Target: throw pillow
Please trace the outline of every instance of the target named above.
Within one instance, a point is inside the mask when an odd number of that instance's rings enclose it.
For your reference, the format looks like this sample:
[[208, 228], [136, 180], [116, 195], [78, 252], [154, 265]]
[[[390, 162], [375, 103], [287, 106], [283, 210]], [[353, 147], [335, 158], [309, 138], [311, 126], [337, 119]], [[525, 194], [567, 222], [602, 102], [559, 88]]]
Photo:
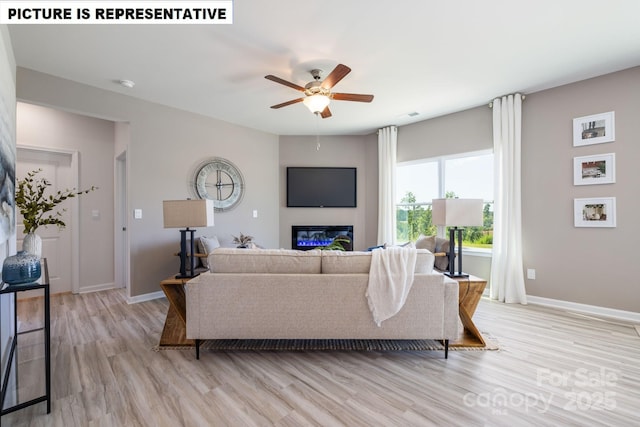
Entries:
[[436, 236], [428, 236], [428, 237], [421, 234], [418, 238], [415, 243], [415, 247], [418, 249], [426, 249], [433, 253], [435, 252], [436, 244]]
[[438, 252], [443, 252], [447, 254], [446, 256], [439, 256], [435, 257], [434, 267], [439, 270], [444, 271], [449, 270], [449, 263], [448, 254], [450, 246], [449, 240], [440, 239], [439, 245]]
[[[199, 238], [199, 247], [201, 252], [207, 255], [220, 246], [217, 236], [207, 237], [203, 236]], [[202, 264], [204, 268], [210, 269], [208, 257], [204, 258], [201, 258]]]

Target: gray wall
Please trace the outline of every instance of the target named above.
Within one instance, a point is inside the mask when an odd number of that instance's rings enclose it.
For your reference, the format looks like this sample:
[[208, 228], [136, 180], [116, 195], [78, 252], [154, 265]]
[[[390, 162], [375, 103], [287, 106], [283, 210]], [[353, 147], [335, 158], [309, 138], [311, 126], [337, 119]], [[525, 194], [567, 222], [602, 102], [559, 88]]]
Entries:
[[[370, 207], [377, 206], [377, 138], [372, 140], [371, 136], [320, 136], [320, 150], [316, 149], [316, 136], [281, 136], [279, 168], [280, 184], [280, 247], [291, 248], [291, 225], [354, 225], [354, 250], [362, 250], [376, 244], [376, 229], [371, 233], [372, 228], [370, 223], [377, 221], [377, 214], [372, 217]], [[286, 166], [312, 166], [357, 167], [357, 208], [286, 208]], [[375, 159], [372, 155], [372, 144], [375, 150]]]
[[[256, 242], [267, 247], [277, 247], [279, 240], [279, 211], [278, 190], [279, 186], [278, 161], [278, 137], [273, 135], [107, 91], [19, 67], [17, 78], [17, 97], [27, 102], [129, 124], [129, 142], [127, 147], [129, 226], [131, 275], [130, 280], [130, 296], [134, 297], [159, 291], [159, 282], [178, 270], [178, 258], [172, 255], [179, 247], [179, 233], [177, 229], [163, 229], [162, 200], [190, 197], [189, 182], [194, 169], [202, 160], [214, 156], [224, 157], [235, 163], [243, 173], [246, 184], [246, 192], [242, 203], [231, 212], [215, 214], [215, 227], [197, 230], [197, 234], [217, 235], [223, 244], [231, 244], [231, 236], [241, 232], [255, 236]], [[133, 209], [142, 209], [143, 219], [133, 219]], [[252, 210], [258, 210], [258, 218], [252, 218]], [[81, 235], [80, 239], [90, 239], [89, 235]]]
[[[536, 280], [526, 280], [527, 295], [637, 312], [640, 308], [640, 292], [634, 279], [640, 271], [640, 264], [633, 260], [638, 235], [634, 213], [640, 211], [640, 199], [638, 195], [640, 146], [637, 142], [637, 126], [640, 110], [640, 66], [635, 68], [527, 95], [523, 105], [522, 168], [523, 234], [524, 268], [536, 269]], [[398, 131], [398, 162], [492, 148], [492, 111], [487, 105], [402, 127]], [[573, 224], [573, 198], [613, 196], [617, 198], [617, 227], [612, 229], [575, 228]], [[616, 152], [617, 182], [609, 185], [573, 186], [573, 156]], [[612, 111], [616, 112], [616, 142], [580, 147], [572, 147], [572, 118]], [[486, 271], [491, 258], [467, 260], [464, 264], [482, 277], [486, 275], [474, 271]]]
[[[85, 236], [79, 243], [79, 281], [80, 291], [97, 286], [112, 286], [114, 282], [114, 211], [113, 207], [114, 191], [113, 157], [114, 153], [114, 122], [75, 114], [31, 104], [17, 103], [17, 144], [21, 146], [50, 148], [77, 151], [79, 156], [79, 190], [97, 186], [98, 190], [78, 197], [79, 217], [77, 221], [80, 236]], [[98, 210], [99, 218], [92, 218], [92, 210]], [[72, 286], [68, 283], [68, 292]]]
[[[527, 293], [531, 295], [637, 312], [640, 311], [640, 291], [637, 278], [640, 273], [640, 264], [636, 259], [639, 233], [637, 213], [640, 209], [638, 185], [640, 181], [638, 124], [640, 119], [640, 66], [627, 70], [532, 94], [523, 102], [523, 134], [522, 138], [523, 178], [522, 182], [524, 267], [536, 269], [536, 280], [526, 280]], [[575, 228], [573, 224], [573, 198], [606, 197], [613, 196], [617, 198], [617, 228]], [[616, 184], [573, 186], [573, 157], [603, 153], [616, 153]], [[572, 119], [615, 110], [615, 142], [579, 147], [572, 147]]]
[[493, 149], [492, 124], [492, 110], [487, 105], [400, 127], [398, 133], [398, 144], [397, 161], [402, 162], [489, 149]]

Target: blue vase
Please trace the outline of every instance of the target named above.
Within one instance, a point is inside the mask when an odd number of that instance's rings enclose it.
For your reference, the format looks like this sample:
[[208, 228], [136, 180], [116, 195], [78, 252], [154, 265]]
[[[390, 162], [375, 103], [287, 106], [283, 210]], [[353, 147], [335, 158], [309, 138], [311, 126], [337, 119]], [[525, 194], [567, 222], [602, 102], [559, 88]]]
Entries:
[[24, 251], [19, 251], [17, 254], [6, 258], [3, 263], [2, 276], [2, 281], [10, 285], [16, 285], [29, 283], [37, 281], [41, 275], [41, 268], [40, 259], [34, 255]]

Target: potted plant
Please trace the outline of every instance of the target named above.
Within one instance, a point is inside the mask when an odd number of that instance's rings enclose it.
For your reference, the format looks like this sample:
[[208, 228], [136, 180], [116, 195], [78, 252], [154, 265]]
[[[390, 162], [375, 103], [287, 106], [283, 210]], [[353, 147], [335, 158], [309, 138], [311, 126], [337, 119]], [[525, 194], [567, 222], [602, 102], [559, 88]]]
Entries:
[[233, 243], [237, 244], [237, 248], [248, 248], [251, 243], [252, 243], [253, 237], [254, 236], [247, 235], [243, 235], [244, 234], [240, 233], [239, 237], [233, 236]]
[[43, 170], [39, 169], [28, 173], [26, 177], [18, 182], [15, 199], [15, 203], [23, 217], [24, 233], [23, 250], [33, 254], [40, 258], [42, 245], [40, 236], [35, 233], [40, 226], [55, 225], [62, 230], [66, 225], [62, 219], [62, 214], [66, 209], [58, 210], [54, 209], [65, 200], [99, 189], [94, 186], [86, 190], [78, 191], [74, 188], [70, 190], [58, 191], [54, 194], [45, 195], [46, 190], [53, 184], [45, 178], [37, 178], [37, 174]]

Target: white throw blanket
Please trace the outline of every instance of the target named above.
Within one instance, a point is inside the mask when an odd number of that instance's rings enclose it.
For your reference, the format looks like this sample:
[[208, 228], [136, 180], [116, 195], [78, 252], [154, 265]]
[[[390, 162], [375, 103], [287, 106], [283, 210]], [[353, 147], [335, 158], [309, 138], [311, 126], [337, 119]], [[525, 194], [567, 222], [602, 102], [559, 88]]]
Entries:
[[403, 306], [413, 283], [417, 252], [414, 246], [409, 247], [389, 247], [385, 249], [376, 249], [372, 251], [372, 256], [366, 297], [375, 322], [379, 326], [385, 320], [398, 313]]

